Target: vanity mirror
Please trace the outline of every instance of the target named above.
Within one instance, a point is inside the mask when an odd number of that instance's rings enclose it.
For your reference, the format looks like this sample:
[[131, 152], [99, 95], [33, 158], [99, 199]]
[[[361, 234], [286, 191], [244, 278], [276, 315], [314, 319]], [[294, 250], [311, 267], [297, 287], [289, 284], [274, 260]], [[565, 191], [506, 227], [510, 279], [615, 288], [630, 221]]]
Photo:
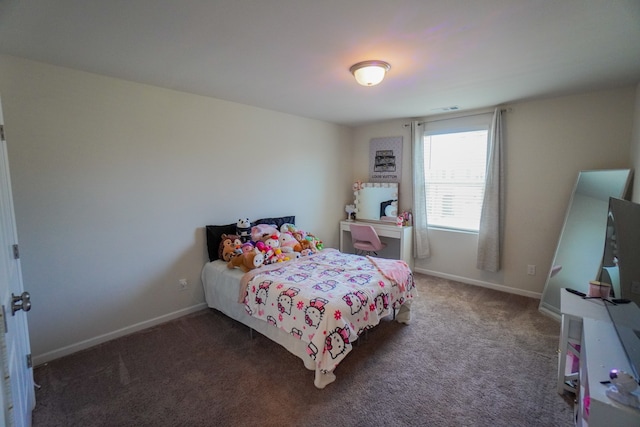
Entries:
[[384, 217], [392, 217], [394, 221], [398, 214], [398, 183], [359, 183], [354, 189], [355, 202], [356, 208], [355, 214], [357, 220], [380, 220]]
[[619, 170], [593, 170], [580, 172], [568, 208], [553, 262], [548, 276], [539, 307], [539, 310], [559, 319], [560, 313], [560, 288], [571, 288], [588, 294], [589, 282], [599, 279], [605, 241], [610, 197], [623, 198], [626, 193], [631, 177], [631, 171], [627, 169]]

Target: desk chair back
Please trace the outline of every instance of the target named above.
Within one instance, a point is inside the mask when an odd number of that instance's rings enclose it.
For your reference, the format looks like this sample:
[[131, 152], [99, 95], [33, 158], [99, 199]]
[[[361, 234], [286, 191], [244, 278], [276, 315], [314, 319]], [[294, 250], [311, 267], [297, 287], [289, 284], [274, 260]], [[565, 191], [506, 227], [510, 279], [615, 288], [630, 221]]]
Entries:
[[370, 225], [352, 223], [354, 224], [350, 224], [350, 230], [352, 238], [352, 244], [356, 251], [356, 254], [370, 255], [372, 253], [377, 255], [377, 251], [381, 250], [387, 245], [381, 241], [374, 228]]

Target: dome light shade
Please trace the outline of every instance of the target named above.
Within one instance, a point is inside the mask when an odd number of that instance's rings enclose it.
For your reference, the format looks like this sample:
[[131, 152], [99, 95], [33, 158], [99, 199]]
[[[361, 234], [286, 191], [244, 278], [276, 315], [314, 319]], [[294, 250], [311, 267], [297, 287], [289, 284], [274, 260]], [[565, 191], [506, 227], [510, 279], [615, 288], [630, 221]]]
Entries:
[[350, 71], [354, 76], [356, 80], [360, 85], [367, 86], [373, 86], [379, 84], [384, 78], [387, 71], [392, 67], [387, 62], [376, 60], [370, 60], [357, 63], [350, 67]]

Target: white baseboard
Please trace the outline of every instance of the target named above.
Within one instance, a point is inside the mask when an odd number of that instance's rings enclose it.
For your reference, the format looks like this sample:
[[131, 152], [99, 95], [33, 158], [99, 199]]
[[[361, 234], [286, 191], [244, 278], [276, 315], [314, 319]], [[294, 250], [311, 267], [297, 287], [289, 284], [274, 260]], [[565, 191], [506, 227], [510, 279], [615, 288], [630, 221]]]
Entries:
[[34, 355], [32, 358], [34, 367], [62, 357], [97, 345], [129, 334], [155, 326], [180, 317], [199, 311], [207, 307], [207, 303], [202, 303], [135, 324], [95, 337], [39, 355]]
[[464, 277], [418, 268], [414, 268], [415, 272], [451, 280], [467, 284], [479, 286], [496, 290], [509, 293], [516, 294], [537, 299], [541, 299], [541, 293], [527, 291], [506, 286], [488, 282], [481, 281]]
[[[149, 328], [203, 309], [207, 307], [207, 303], [202, 303], [170, 313], [132, 325], [120, 329], [42, 354], [32, 356], [33, 365], [37, 366], [68, 355], [132, 333]], [[443, 278], [459, 282], [483, 287], [533, 298], [540, 299], [542, 294], [509, 287], [492, 283], [444, 273], [418, 268], [414, 268], [415, 272]]]

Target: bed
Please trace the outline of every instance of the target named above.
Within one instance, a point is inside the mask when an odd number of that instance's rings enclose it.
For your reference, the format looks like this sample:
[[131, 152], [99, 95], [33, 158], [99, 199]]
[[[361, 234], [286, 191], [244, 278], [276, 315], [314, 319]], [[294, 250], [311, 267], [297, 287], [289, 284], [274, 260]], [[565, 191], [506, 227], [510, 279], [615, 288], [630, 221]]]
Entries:
[[[206, 302], [209, 306], [242, 323], [282, 346], [303, 361], [306, 368], [314, 371], [314, 385], [321, 389], [335, 380], [335, 369], [353, 348], [353, 343], [367, 330], [376, 326], [383, 317], [392, 315], [396, 321], [409, 324], [411, 317], [411, 302], [416, 294], [412, 273], [405, 262], [342, 253], [335, 249], [328, 248], [311, 255], [254, 269], [246, 273], [239, 269], [229, 269], [226, 262], [215, 258], [216, 232], [232, 231], [230, 226], [207, 226], [207, 241], [210, 258], [201, 272]], [[258, 220], [253, 223], [293, 223], [293, 216]]]

